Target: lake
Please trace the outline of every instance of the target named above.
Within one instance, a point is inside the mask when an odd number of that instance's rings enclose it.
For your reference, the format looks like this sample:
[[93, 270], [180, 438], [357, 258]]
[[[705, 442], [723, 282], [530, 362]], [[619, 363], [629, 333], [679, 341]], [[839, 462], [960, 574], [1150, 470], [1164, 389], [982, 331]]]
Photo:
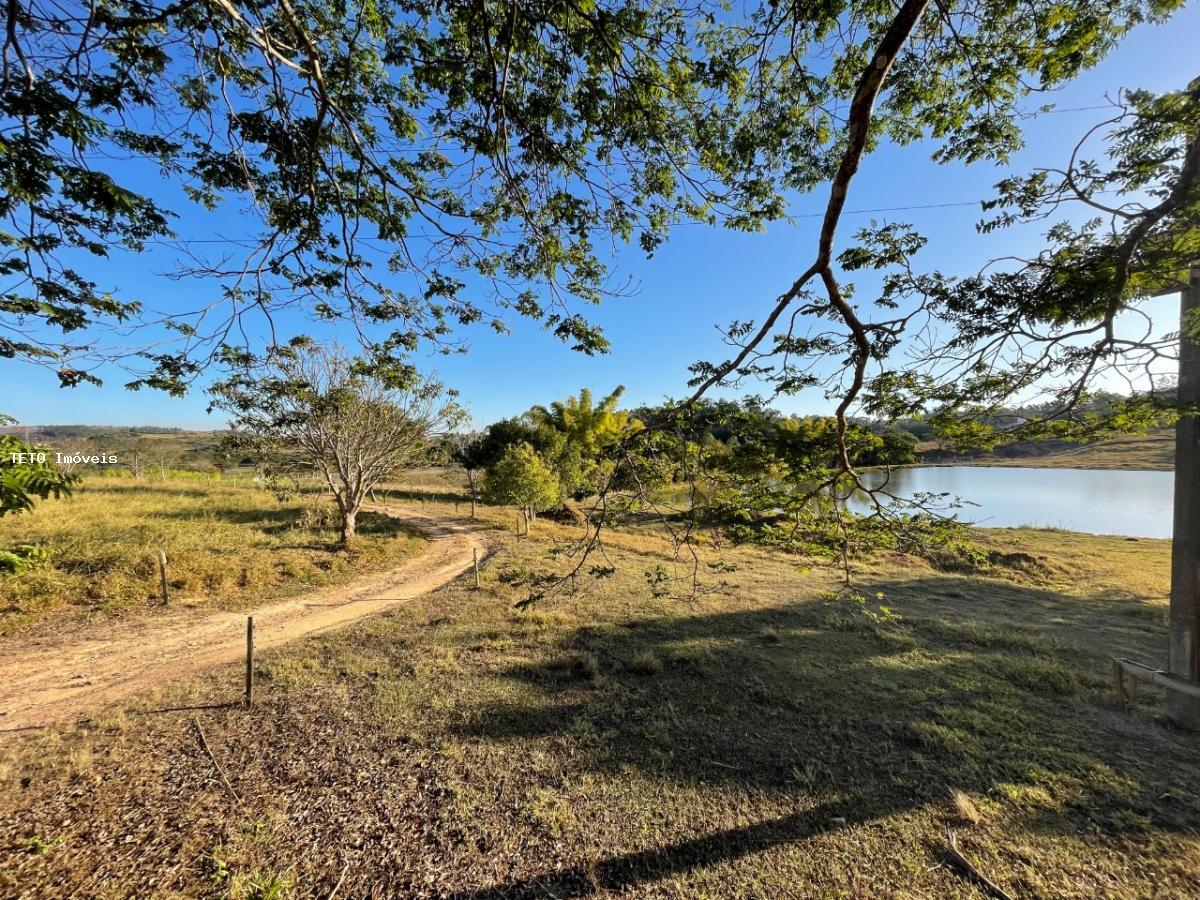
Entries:
[[[1173, 472], [1164, 471], [1053, 469], [1002, 467], [942, 466], [895, 469], [891, 474], [889, 490], [901, 496], [911, 496], [914, 492], [947, 493], [978, 505], [964, 507], [957, 512], [959, 519], [987, 527], [1021, 526], [1025, 525], [1056, 527], [1079, 532], [1155, 538], [1171, 538], [1173, 514]], [[863, 479], [874, 486], [884, 479], [884, 472], [866, 472]], [[862, 511], [865, 507], [861, 500], [851, 499], [851, 508]]]

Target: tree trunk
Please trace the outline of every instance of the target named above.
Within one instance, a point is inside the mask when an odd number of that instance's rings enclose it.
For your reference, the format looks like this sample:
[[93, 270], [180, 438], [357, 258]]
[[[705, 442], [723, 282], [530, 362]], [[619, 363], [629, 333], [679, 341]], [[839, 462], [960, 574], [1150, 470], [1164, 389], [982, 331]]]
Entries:
[[[1174, 486], [1174, 510], [1168, 668], [1171, 674], [1195, 682], [1200, 680], [1200, 415], [1183, 415], [1177, 425]], [[1178, 395], [1179, 403], [1194, 404], [1200, 402], [1200, 344], [1186, 333], [1196, 328], [1196, 317], [1200, 315], [1200, 267], [1192, 267], [1189, 273], [1189, 287], [1182, 292]], [[1175, 691], [1168, 691], [1168, 713], [1175, 722], [1189, 728], [1200, 729], [1200, 699]]]
[[356, 535], [356, 520], [358, 508], [343, 511], [342, 516], [341, 533], [340, 542], [342, 546], [346, 546], [352, 542]]

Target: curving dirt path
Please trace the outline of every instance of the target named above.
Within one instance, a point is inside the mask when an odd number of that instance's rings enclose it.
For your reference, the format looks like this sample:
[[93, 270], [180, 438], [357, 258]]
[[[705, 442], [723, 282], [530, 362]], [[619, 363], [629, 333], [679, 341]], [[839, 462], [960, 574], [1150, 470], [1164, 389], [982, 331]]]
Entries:
[[[8, 733], [76, 719], [144, 690], [191, 673], [244, 658], [246, 615], [255, 616], [255, 648], [267, 649], [304, 636], [339, 628], [444, 586], [472, 567], [474, 549], [482, 559], [490, 548], [478, 529], [461, 521], [440, 519], [403, 509], [401, 518], [430, 537], [429, 550], [394, 570], [364, 577], [347, 584], [236, 612], [200, 613], [184, 611], [136, 621], [110, 623], [84, 632], [0, 645], [0, 738]], [[378, 511], [394, 514], [388, 507]]]

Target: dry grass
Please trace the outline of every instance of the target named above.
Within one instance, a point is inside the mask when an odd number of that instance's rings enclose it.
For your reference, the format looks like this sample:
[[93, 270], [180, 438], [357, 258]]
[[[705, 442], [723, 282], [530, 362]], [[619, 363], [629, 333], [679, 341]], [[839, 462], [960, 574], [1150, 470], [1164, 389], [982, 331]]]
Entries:
[[[976, 898], [979, 890], [941, 862], [947, 826], [960, 829], [960, 848], [1014, 897], [1192, 897], [1200, 872], [1200, 763], [1193, 739], [1161, 724], [1161, 698], [1149, 693], [1128, 712], [1115, 701], [1107, 677], [1112, 654], [1157, 661], [1163, 645], [1168, 544], [1014, 529], [989, 534], [994, 550], [1034, 557], [1037, 567], [998, 567], [987, 576], [946, 574], [901, 556], [860, 561], [857, 577], [901, 614], [899, 621], [878, 621], [832, 602], [830, 572], [762, 549], [705, 549], [705, 558], [738, 566], [693, 599], [653, 598], [643, 573], [658, 564], [675, 573], [658, 537], [624, 531], [608, 550], [616, 573], [522, 612], [532, 577], [568, 564], [557, 550], [575, 529], [539, 520], [530, 540], [512, 540], [509, 511], [481, 511], [506, 546], [486, 565], [481, 591], [466, 580], [372, 621], [264, 655], [257, 709], [156, 711], [235, 698], [240, 673], [228, 669], [146, 699], [116, 720], [28, 737], [7, 751], [0, 786], [0, 892], [17, 896], [237, 896], [257, 879], [283, 896], [327, 896], [349, 864], [339, 896], [478, 898], [537, 897], [863, 897]], [[244, 802], [236, 807], [195, 739], [193, 714]]]
[[301, 495], [280, 501], [273, 492], [237, 484], [191, 480], [141, 481], [108, 477], [88, 480], [70, 500], [41, 502], [32, 513], [0, 519], [0, 546], [18, 543], [38, 544], [53, 550], [49, 562], [37, 569], [0, 577], [0, 635], [61, 617], [151, 610], [159, 596], [158, 550], [167, 554], [169, 587], [175, 604], [239, 607], [396, 565], [423, 545], [419, 537], [388, 517], [366, 512], [360, 520], [363, 535], [350, 552], [337, 549], [333, 517], [318, 495]]
[[982, 821], [982, 816], [972, 799], [963, 791], [955, 789], [950, 791], [951, 801], [956, 814], [962, 822], [971, 825], [979, 825]]

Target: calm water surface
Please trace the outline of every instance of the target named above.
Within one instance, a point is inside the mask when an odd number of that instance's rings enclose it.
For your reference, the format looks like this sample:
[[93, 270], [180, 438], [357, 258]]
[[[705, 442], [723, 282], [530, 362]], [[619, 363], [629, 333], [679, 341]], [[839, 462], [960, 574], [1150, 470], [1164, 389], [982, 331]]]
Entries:
[[[916, 492], [947, 493], [978, 505], [968, 505], [957, 511], [960, 519], [991, 527], [1032, 525], [1058, 527], [1078, 532], [1159, 538], [1171, 537], [1173, 472], [952, 466], [893, 469], [888, 488], [902, 496]], [[869, 472], [869, 477], [882, 482], [884, 473]], [[862, 509], [861, 501], [851, 500], [851, 508]]]

